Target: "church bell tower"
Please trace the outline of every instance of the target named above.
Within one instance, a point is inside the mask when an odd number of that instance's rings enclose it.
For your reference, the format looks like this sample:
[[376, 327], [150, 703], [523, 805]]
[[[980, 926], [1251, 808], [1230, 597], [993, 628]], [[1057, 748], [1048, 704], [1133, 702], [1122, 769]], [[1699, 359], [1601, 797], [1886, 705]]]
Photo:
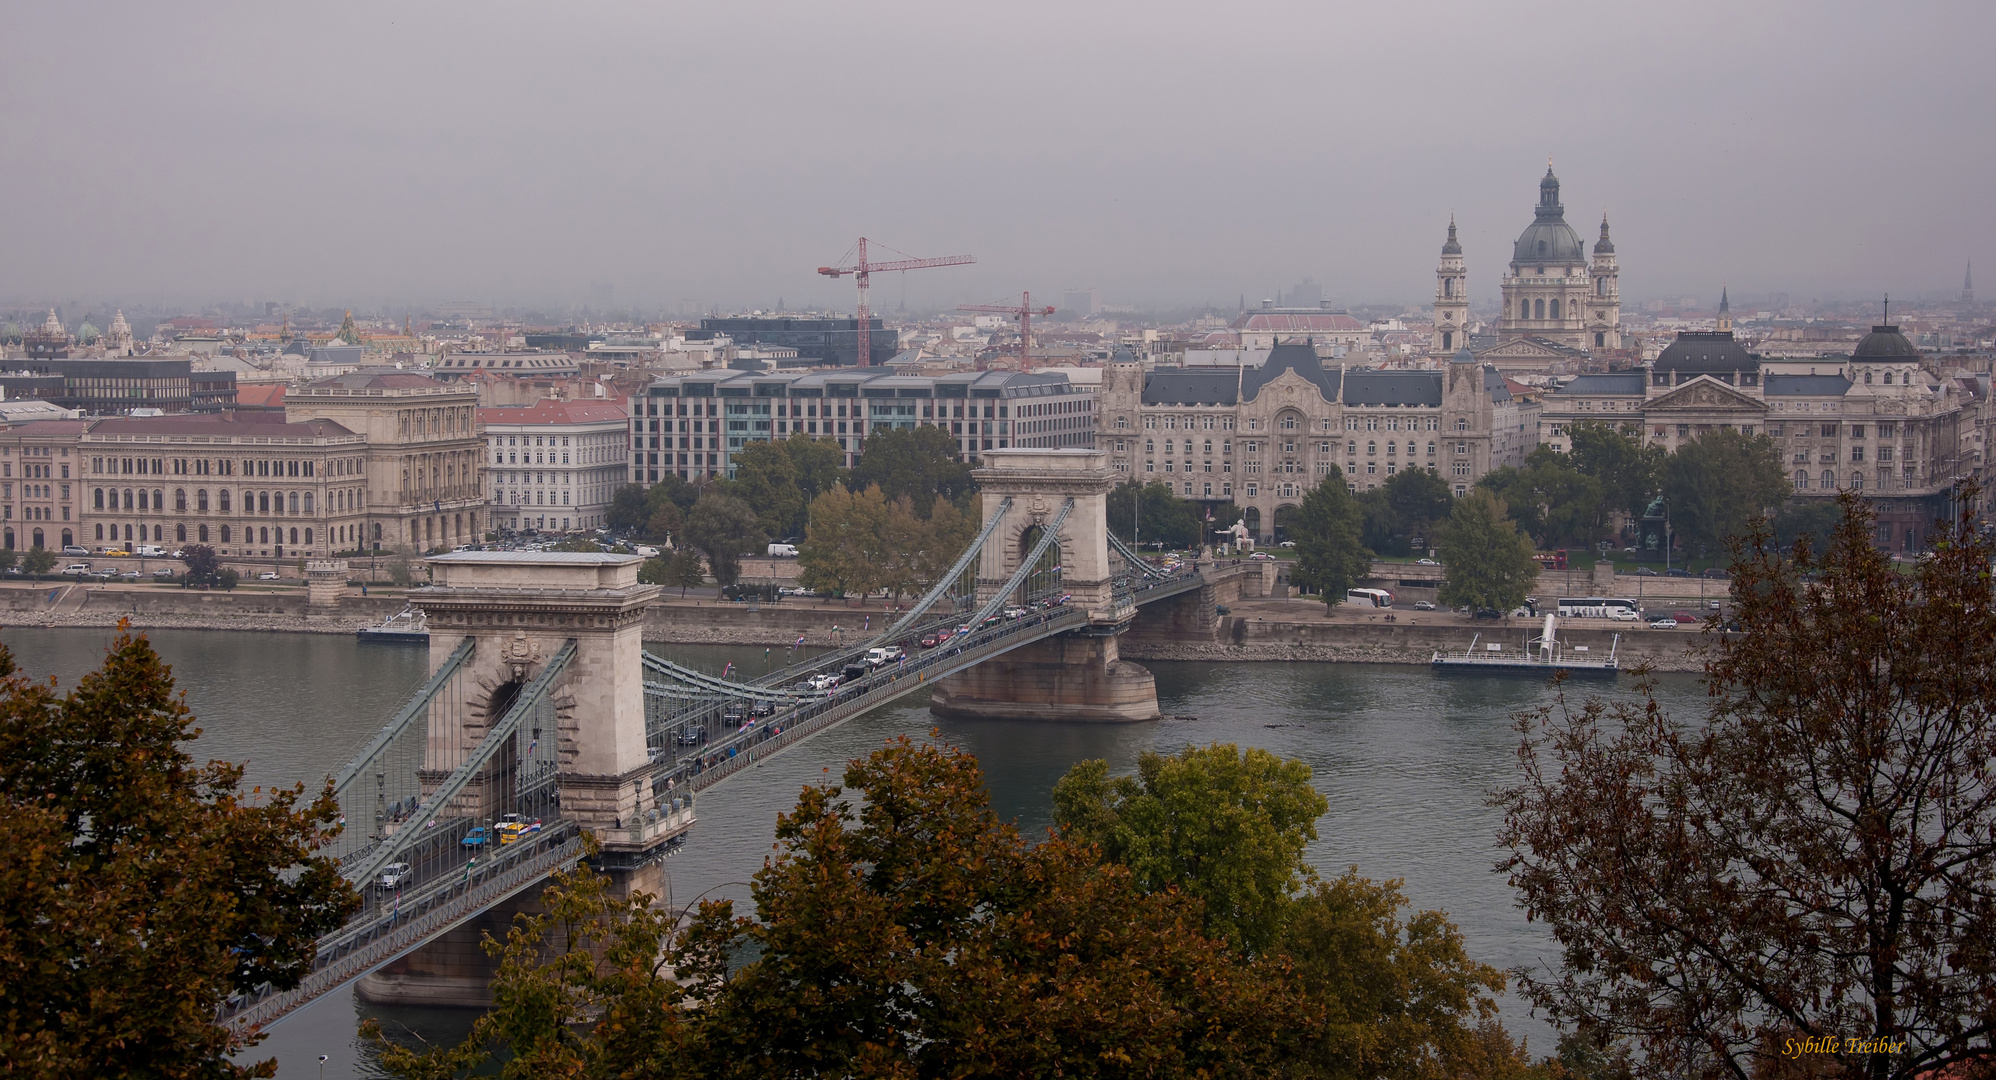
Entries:
[[1434, 328], [1430, 351], [1434, 356], [1451, 355], [1459, 349], [1467, 346], [1468, 306], [1463, 255], [1457, 236], [1457, 228], [1452, 216], [1437, 268], [1437, 284], [1434, 303]]
[[1587, 341], [1594, 350], [1617, 350], [1621, 348], [1618, 269], [1614, 246], [1610, 238], [1608, 217], [1604, 211], [1598, 242], [1593, 246], [1590, 270], [1591, 288], [1586, 307], [1587, 316]]

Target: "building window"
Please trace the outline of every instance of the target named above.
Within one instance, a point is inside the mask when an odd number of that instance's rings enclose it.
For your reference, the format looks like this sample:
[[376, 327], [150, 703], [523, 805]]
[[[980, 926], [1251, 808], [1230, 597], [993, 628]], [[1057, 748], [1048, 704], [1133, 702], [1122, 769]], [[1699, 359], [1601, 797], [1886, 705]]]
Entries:
[[1247, 497], [1254, 497], [1258, 496], [1258, 484], [1252, 482], [1245, 484], [1245, 493]]

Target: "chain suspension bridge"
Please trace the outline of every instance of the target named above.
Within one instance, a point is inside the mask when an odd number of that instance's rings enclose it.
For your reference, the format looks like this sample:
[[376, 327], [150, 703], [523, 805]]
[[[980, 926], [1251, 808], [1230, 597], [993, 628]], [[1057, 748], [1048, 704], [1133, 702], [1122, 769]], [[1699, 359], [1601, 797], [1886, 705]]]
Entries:
[[1147, 720], [1158, 714], [1150, 673], [1117, 658], [1115, 642], [1150, 604], [1177, 633], [1212, 634], [1217, 604], [1235, 598], [1255, 568], [1158, 568], [1127, 548], [1106, 528], [1106, 495], [1116, 480], [1101, 453], [1083, 450], [989, 452], [975, 475], [983, 492], [983, 527], [946, 573], [898, 619], [868, 640], [744, 681], [700, 672], [642, 648], [643, 613], [659, 590], [637, 582], [638, 557], [603, 554], [468, 552], [431, 559], [434, 584], [411, 594], [431, 629], [431, 674], [421, 688], [333, 778], [345, 826], [332, 851], [365, 900], [346, 925], [320, 939], [313, 967], [294, 989], [266, 988], [228, 1001], [221, 1019], [237, 1026], [267, 1025], [356, 979], [371, 1000], [480, 1004], [492, 970], [478, 947], [474, 921], [507, 917], [551, 873], [577, 865], [596, 841], [591, 863], [625, 889], [662, 893], [660, 860], [693, 829], [699, 793], [837, 724], [912, 692], [927, 690], [938, 714], [1090, 721]]

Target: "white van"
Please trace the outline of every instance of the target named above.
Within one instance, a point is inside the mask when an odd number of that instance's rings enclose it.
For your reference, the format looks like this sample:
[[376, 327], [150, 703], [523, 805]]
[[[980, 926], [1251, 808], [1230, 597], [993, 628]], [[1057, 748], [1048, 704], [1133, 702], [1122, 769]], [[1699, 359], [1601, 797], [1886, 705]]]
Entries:
[[165, 557], [167, 553], [163, 547], [155, 545], [141, 544], [135, 548], [135, 554], [141, 557]]
[[770, 543], [767, 548], [767, 555], [771, 557], [792, 558], [798, 557], [798, 549], [795, 545], [786, 543]]

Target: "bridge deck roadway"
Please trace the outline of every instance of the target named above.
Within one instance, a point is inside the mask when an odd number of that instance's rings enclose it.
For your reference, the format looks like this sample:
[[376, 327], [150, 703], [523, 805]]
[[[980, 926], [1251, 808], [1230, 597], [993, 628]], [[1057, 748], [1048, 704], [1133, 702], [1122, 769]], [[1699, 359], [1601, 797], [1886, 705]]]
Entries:
[[[928, 688], [929, 684], [1024, 645], [1090, 626], [1086, 611], [1063, 606], [1049, 609], [965, 635], [826, 692], [826, 697], [776, 712], [728, 738], [704, 746], [695, 760], [674, 762], [658, 775], [682, 778], [691, 791], [700, 792], [816, 734], [903, 695]], [[1118, 602], [1139, 606], [1204, 587], [1210, 579], [1196, 572], [1141, 585], [1118, 597]], [[864, 650], [847, 650], [816, 659], [811, 667], [822, 671], [841, 665]]]

